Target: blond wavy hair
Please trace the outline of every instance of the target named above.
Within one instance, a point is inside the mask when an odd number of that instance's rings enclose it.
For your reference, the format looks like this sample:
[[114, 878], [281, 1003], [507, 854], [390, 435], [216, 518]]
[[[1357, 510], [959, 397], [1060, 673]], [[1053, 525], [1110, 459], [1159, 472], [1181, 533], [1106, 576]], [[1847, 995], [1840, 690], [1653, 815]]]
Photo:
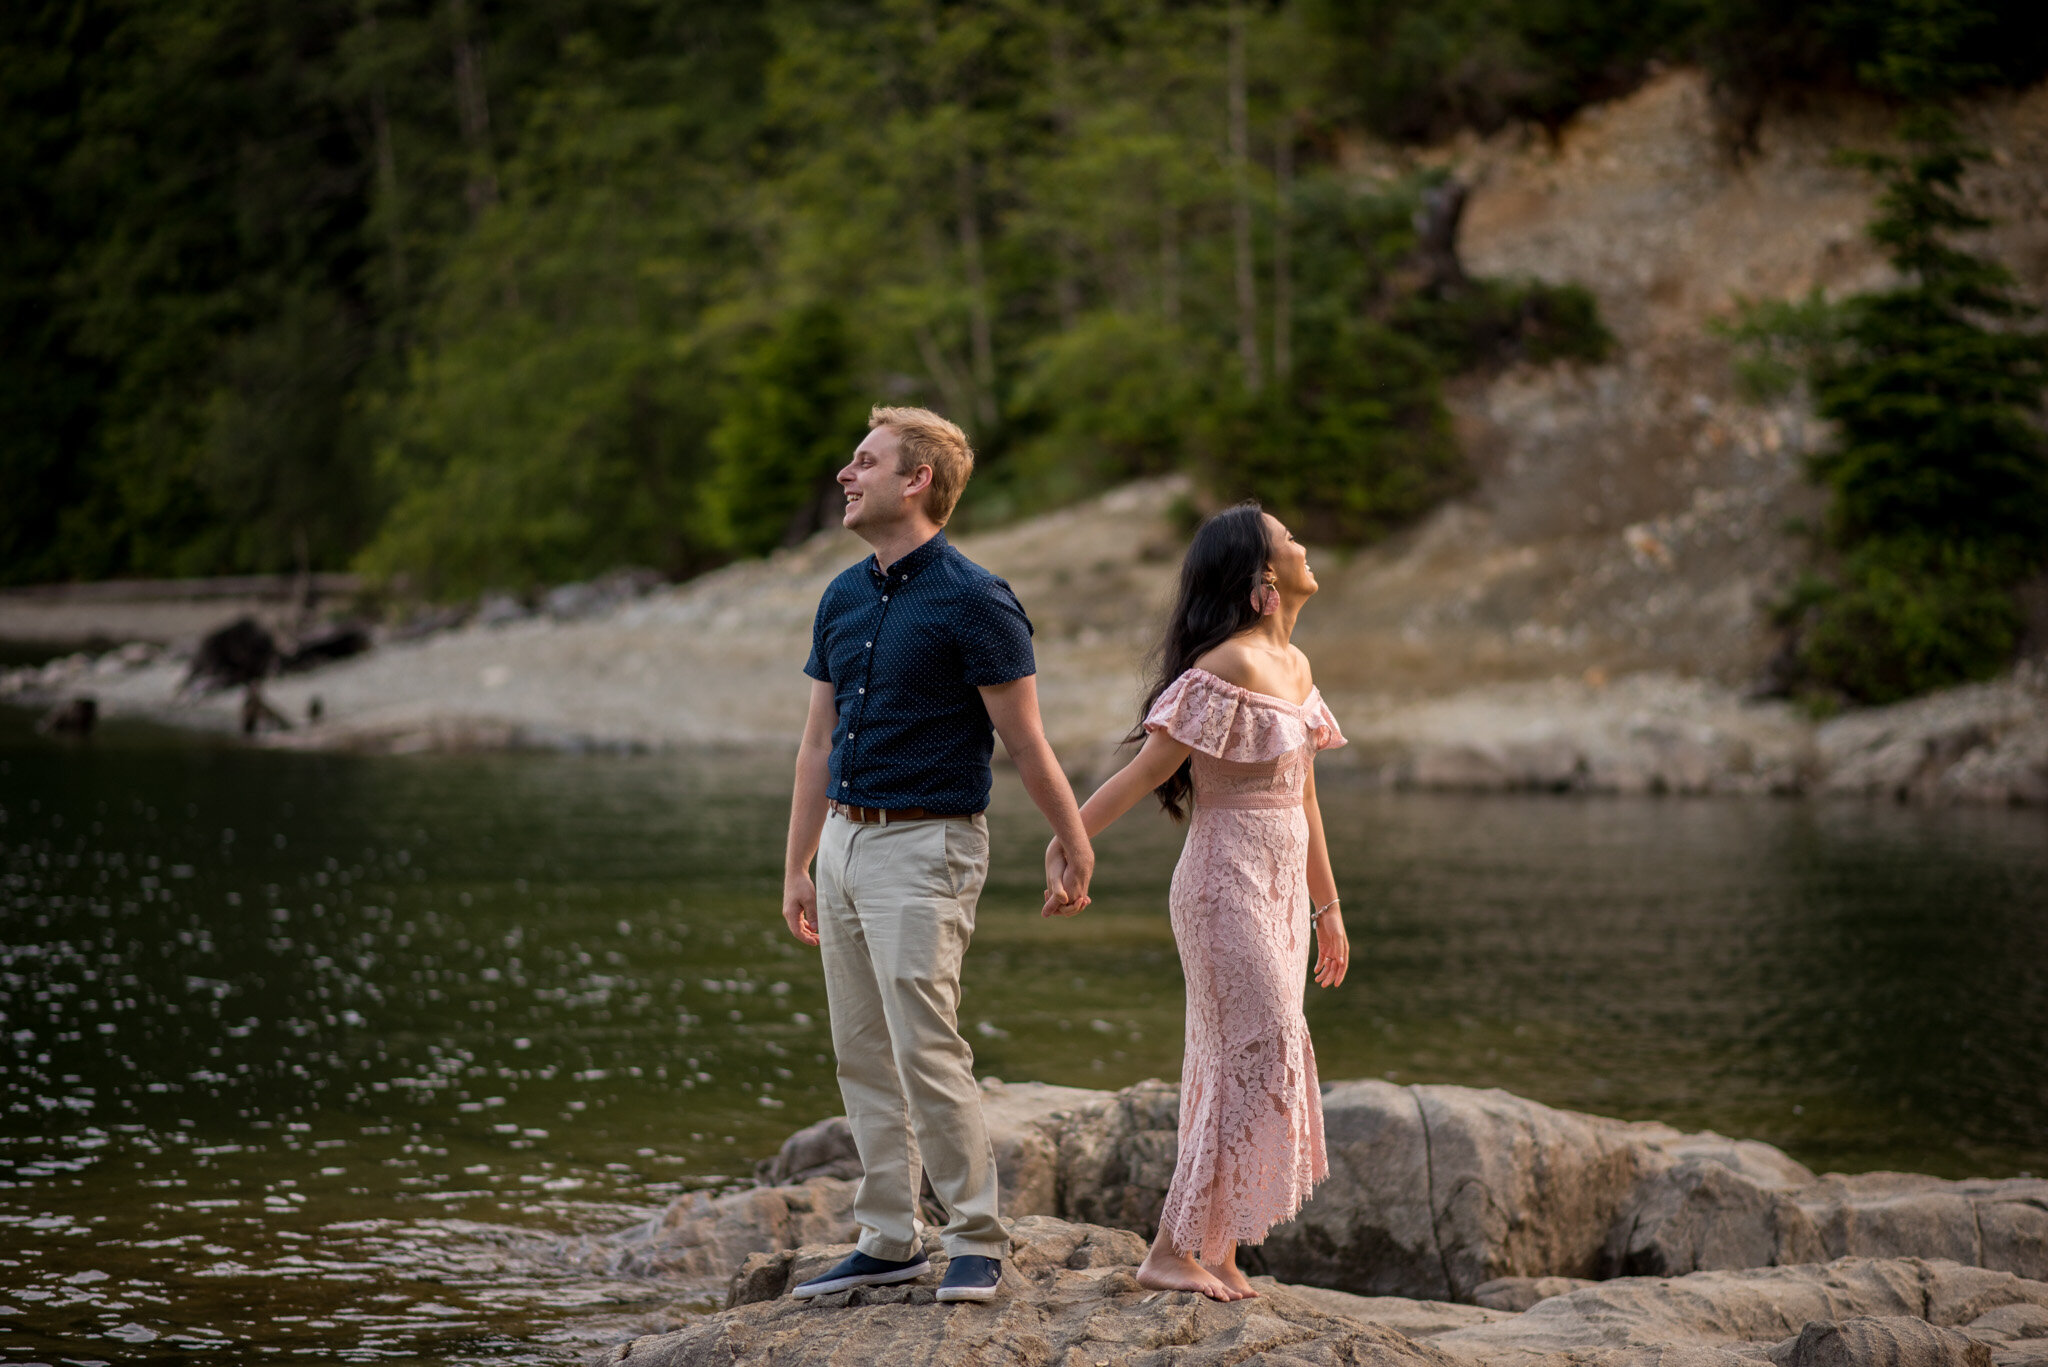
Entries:
[[869, 415], [869, 430], [886, 426], [896, 433], [899, 443], [899, 473], [909, 474], [922, 464], [933, 470], [925, 505], [927, 514], [941, 527], [948, 521], [974, 468], [974, 454], [966, 434], [958, 425], [925, 408], [875, 405]]

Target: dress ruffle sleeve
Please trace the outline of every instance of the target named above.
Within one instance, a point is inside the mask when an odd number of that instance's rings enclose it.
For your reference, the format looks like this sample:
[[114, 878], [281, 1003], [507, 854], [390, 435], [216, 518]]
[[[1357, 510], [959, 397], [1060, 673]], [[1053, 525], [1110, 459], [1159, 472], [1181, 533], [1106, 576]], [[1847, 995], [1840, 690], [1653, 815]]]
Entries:
[[1341, 731], [1335, 718], [1319, 692], [1314, 692], [1303, 710], [1303, 718], [1312, 741], [1318, 751], [1344, 747], [1348, 742]]
[[1308, 743], [1320, 749], [1344, 742], [1319, 695], [1312, 695], [1308, 710], [1237, 686], [1200, 669], [1185, 672], [1162, 692], [1143, 722], [1146, 731], [1161, 731], [1207, 756], [1236, 762], [1263, 763]]

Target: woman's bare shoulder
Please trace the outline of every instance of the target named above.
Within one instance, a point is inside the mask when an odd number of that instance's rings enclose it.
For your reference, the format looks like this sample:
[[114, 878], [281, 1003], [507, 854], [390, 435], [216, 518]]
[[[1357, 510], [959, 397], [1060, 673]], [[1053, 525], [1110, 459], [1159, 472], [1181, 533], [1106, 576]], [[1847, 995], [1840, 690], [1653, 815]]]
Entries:
[[1248, 691], [1287, 700], [1306, 696], [1313, 683], [1306, 656], [1290, 644], [1289, 653], [1284, 662], [1271, 651], [1234, 639], [1213, 648], [1197, 659], [1194, 666]]
[[1233, 638], [1213, 647], [1195, 660], [1194, 667], [1243, 688], [1255, 688], [1256, 669], [1250, 653], [1242, 643]]

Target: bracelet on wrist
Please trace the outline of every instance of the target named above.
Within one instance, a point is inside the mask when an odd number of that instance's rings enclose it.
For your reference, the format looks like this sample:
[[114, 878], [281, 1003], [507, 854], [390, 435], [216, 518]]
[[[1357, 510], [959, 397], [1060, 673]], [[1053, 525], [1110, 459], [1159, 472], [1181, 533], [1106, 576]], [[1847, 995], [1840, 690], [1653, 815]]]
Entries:
[[1313, 914], [1312, 919], [1318, 920], [1329, 912], [1338, 908], [1342, 898], [1333, 898], [1331, 901], [1316, 909]]

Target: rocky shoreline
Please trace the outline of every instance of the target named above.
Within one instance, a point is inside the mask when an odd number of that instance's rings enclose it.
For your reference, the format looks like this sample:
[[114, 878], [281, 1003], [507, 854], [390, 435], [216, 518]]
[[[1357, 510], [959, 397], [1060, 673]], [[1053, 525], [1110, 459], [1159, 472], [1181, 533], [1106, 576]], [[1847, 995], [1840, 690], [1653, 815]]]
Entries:
[[[2048, 806], [2048, 663], [2028, 661], [1998, 680], [1818, 721], [1783, 703], [1753, 701], [1710, 681], [1657, 674], [1480, 685], [1436, 699], [1408, 700], [1330, 690], [1352, 744], [1324, 761], [1382, 787], [1427, 791], [1854, 796], [1927, 804]], [[384, 645], [369, 657], [273, 680], [264, 689], [279, 721], [253, 738], [263, 747], [394, 754], [502, 750], [632, 753], [703, 745], [784, 748], [797, 730], [786, 673], [779, 688], [762, 663], [743, 659], [673, 675], [646, 663], [655, 603], [637, 621], [606, 619], [567, 626], [532, 617], [509, 626], [474, 626]], [[244, 716], [241, 692], [193, 693], [182, 688], [190, 655], [141, 641], [0, 672], [0, 703], [44, 712], [91, 697], [100, 715], [231, 734]], [[1100, 778], [1115, 760], [1125, 680], [1093, 673], [1064, 677], [1042, 674], [1052, 740], [1077, 781]]]
[[1153, 1232], [1174, 1159], [1177, 1091], [1156, 1081], [1113, 1092], [987, 1081], [983, 1091], [1015, 1244], [1003, 1294], [987, 1307], [945, 1307], [932, 1301], [944, 1254], [928, 1231], [935, 1271], [919, 1283], [796, 1302], [783, 1292], [847, 1251], [856, 1168], [843, 1118], [793, 1134], [751, 1187], [689, 1194], [643, 1225], [566, 1249], [570, 1259], [609, 1273], [664, 1278], [717, 1311], [676, 1313], [663, 1331], [620, 1344], [597, 1359], [680, 1367], [862, 1362], [1067, 1364], [1362, 1363], [1546, 1367], [1756, 1367], [2048, 1367], [2048, 1180], [1952, 1181], [1902, 1173], [1818, 1176], [1770, 1145], [1556, 1110], [1502, 1091], [1353, 1081], [1325, 1088], [1332, 1175], [1297, 1217], [1244, 1258], [1263, 1296], [1231, 1305], [1140, 1289], [1132, 1274]]

